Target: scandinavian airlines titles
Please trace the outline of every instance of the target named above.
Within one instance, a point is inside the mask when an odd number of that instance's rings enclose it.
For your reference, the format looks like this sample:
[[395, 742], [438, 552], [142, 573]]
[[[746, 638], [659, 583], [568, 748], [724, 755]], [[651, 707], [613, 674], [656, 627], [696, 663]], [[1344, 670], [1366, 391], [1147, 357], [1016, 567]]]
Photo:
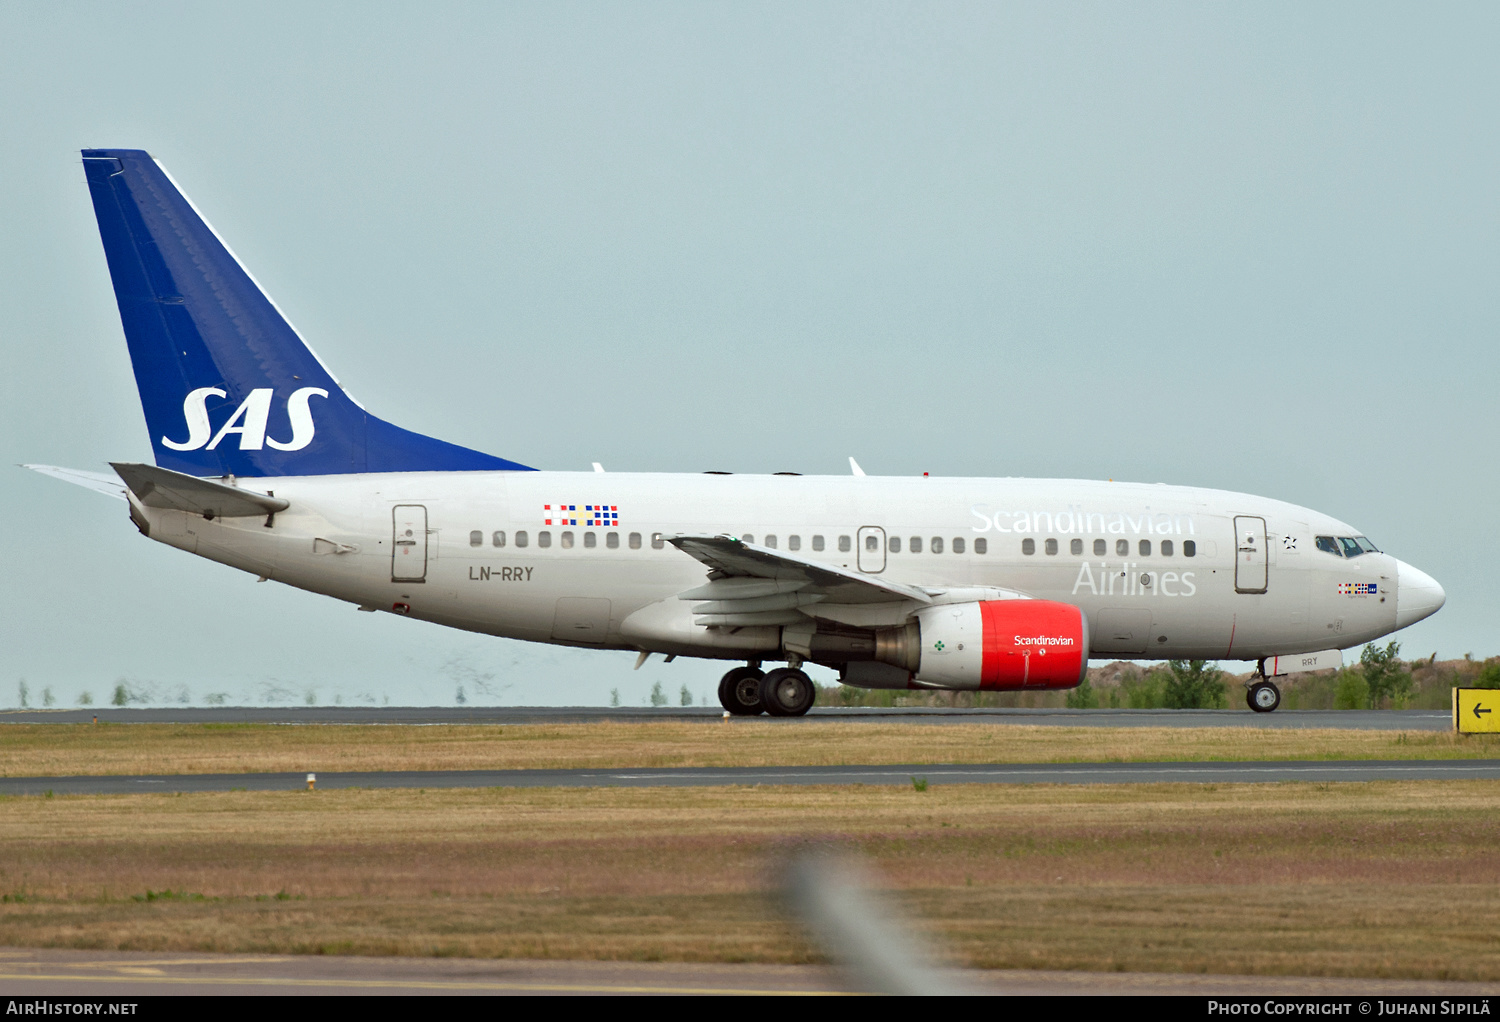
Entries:
[[1138, 516], [1122, 512], [1087, 512], [1073, 505], [1063, 511], [988, 511], [988, 504], [974, 504], [970, 512], [983, 524], [972, 526], [974, 532], [1041, 533], [1078, 534], [1197, 535], [1193, 517], [1162, 512], [1153, 513], [1148, 507]]

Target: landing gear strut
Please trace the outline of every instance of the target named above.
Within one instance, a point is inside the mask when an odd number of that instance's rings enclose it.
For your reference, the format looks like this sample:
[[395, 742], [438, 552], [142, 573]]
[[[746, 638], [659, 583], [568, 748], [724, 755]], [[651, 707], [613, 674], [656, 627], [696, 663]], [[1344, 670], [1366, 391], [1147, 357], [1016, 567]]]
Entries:
[[730, 713], [736, 715], [757, 715], [765, 711], [761, 696], [761, 683], [764, 673], [757, 666], [746, 666], [732, 669], [724, 675], [719, 685], [718, 694], [722, 706]]

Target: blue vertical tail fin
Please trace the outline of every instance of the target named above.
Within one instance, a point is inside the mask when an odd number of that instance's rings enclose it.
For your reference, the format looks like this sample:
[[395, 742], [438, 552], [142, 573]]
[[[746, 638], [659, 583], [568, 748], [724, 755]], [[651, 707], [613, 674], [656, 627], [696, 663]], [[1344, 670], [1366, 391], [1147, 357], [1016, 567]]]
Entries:
[[231, 475], [248, 477], [441, 470], [527, 470], [525, 466], [405, 430], [369, 414], [347, 394], [167, 174], [148, 153], [138, 150], [83, 150], [84, 165], [157, 464], [162, 467], [198, 476]]

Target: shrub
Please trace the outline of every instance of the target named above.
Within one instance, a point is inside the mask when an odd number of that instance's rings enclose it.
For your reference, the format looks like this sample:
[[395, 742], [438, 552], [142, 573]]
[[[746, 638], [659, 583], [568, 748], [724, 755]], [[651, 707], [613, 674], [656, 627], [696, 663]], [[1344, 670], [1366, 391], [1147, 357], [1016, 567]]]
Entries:
[[1066, 696], [1066, 707], [1071, 708], [1081, 709], [1088, 708], [1098, 708], [1100, 704], [1098, 695], [1093, 689], [1086, 674], [1084, 678], [1078, 687], [1068, 692]]
[[1137, 709], [1155, 709], [1164, 707], [1164, 691], [1165, 683], [1164, 672], [1160, 670], [1153, 670], [1140, 677], [1125, 677], [1120, 683], [1120, 701], [1124, 708]]
[[1358, 709], [1365, 708], [1369, 702], [1369, 687], [1362, 673], [1358, 670], [1347, 668], [1340, 670], [1334, 696], [1333, 708], [1339, 710]]
[[654, 682], [650, 697], [650, 702], [653, 707], [658, 707], [667, 705], [668, 700], [660, 682]]
[[1492, 689], [1500, 688], [1500, 657], [1485, 659], [1471, 686], [1473, 687]]
[[685, 707], [693, 705], [693, 697], [685, 684], [681, 686], [680, 695], [680, 705]]
[[1398, 656], [1400, 644], [1392, 640], [1382, 651], [1372, 643], [1367, 645], [1360, 654], [1361, 672], [1368, 687], [1368, 706], [1374, 709], [1387, 699], [1392, 708], [1402, 708], [1412, 694], [1412, 675]]
[[1169, 708], [1222, 708], [1226, 705], [1224, 676], [1223, 672], [1205, 660], [1172, 660], [1167, 662], [1162, 693], [1162, 704]]

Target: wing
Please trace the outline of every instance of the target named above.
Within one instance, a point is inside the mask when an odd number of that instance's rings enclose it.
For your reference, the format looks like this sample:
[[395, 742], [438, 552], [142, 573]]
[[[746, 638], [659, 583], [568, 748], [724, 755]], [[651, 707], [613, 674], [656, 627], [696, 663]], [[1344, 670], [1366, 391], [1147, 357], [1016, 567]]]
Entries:
[[704, 601], [694, 609], [696, 624], [727, 626], [791, 624], [806, 621], [808, 616], [820, 616], [814, 604], [843, 607], [879, 604], [915, 609], [935, 602], [929, 594], [921, 589], [745, 542], [733, 536], [680, 535], [666, 540], [711, 569], [709, 583], [678, 595], [681, 600]]

